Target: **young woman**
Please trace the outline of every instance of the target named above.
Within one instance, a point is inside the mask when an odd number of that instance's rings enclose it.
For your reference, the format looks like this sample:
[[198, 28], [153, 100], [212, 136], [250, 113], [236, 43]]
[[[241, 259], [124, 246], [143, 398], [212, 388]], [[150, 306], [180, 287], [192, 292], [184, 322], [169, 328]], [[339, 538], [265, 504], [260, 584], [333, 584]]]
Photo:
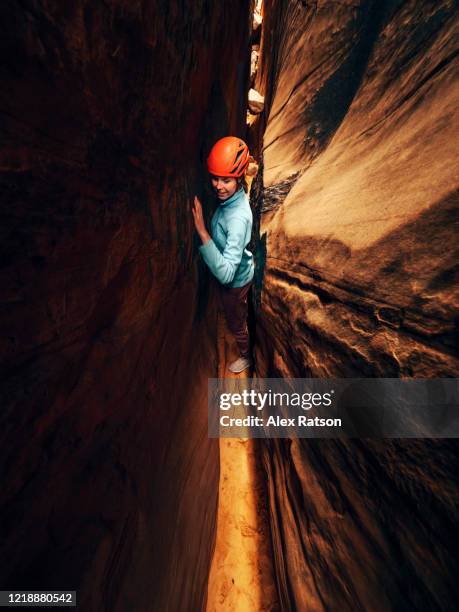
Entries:
[[207, 167], [218, 202], [218, 206], [211, 220], [211, 235], [207, 232], [199, 199], [195, 196], [192, 208], [195, 227], [202, 241], [199, 251], [217, 281], [219, 299], [229, 327], [236, 340], [241, 356], [229, 365], [229, 370], [234, 373], [238, 373], [251, 366], [253, 362], [250, 349], [247, 323], [248, 307], [248, 293], [253, 281], [254, 271], [253, 254], [246, 248], [251, 238], [253, 216], [245, 189], [245, 175], [249, 162], [249, 151], [245, 142], [238, 138], [230, 136], [221, 139], [214, 144], [207, 159]]

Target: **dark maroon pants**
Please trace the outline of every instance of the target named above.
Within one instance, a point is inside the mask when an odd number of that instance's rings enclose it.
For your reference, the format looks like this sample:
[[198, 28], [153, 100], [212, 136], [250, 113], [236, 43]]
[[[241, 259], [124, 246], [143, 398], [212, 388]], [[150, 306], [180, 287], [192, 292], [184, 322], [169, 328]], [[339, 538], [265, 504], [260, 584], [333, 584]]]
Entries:
[[217, 282], [220, 305], [224, 312], [228, 327], [236, 340], [241, 356], [246, 357], [250, 356], [250, 343], [247, 323], [248, 311], [248, 294], [253, 281], [241, 287], [232, 288], [224, 286]]

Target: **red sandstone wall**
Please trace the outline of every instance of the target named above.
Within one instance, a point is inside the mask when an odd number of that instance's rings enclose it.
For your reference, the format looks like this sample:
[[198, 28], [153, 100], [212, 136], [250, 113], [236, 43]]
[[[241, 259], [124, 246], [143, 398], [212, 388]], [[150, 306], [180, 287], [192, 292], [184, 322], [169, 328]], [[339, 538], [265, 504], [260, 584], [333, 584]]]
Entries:
[[178, 2], [113, 0], [108, 2], [30, 0], [2, 3], [0, 13], [2, 69], [0, 141], [2, 334], [1, 507], [0, 579], [2, 588], [77, 589], [81, 610], [199, 610], [203, 606], [214, 535], [218, 471], [218, 445], [207, 438], [207, 377], [216, 375], [215, 315], [209, 307], [208, 272], [197, 259], [189, 202], [203, 180], [202, 162], [211, 142], [227, 131], [238, 131], [244, 124], [248, 73], [249, 1]]
[[[458, 376], [457, 333], [458, 312], [457, 269], [458, 253], [456, 144], [458, 129], [457, 54], [453, 43], [457, 20], [453, 2], [354, 2], [266, 0], [257, 88], [265, 96], [266, 110], [260, 121], [267, 129], [253, 126], [252, 139], [262, 133], [263, 176], [258, 179], [256, 207], [261, 213], [258, 247], [257, 375], [290, 377], [442, 377]], [[457, 446], [454, 441], [366, 441], [274, 440], [261, 446], [270, 489], [271, 524], [280, 599], [285, 610], [452, 610], [457, 606], [457, 553], [452, 543], [457, 534]]]

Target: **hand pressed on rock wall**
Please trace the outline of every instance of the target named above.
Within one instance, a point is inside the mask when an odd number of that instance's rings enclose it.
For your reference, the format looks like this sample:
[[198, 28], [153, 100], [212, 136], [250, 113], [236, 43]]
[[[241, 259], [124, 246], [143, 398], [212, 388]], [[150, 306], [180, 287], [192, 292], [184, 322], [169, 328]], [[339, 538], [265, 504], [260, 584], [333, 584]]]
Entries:
[[196, 195], [194, 198], [194, 202], [192, 206], [192, 212], [194, 220], [195, 228], [201, 239], [203, 244], [209, 241], [211, 237], [207, 231], [203, 215], [202, 206], [200, 201]]

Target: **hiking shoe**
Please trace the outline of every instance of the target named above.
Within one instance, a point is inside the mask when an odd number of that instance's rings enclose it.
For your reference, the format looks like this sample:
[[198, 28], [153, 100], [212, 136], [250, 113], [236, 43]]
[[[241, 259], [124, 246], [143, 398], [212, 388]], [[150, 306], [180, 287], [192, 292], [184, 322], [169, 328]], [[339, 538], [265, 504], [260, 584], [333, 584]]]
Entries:
[[253, 365], [253, 361], [251, 357], [239, 357], [238, 359], [231, 363], [228, 367], [229, 370], [234, 373], [238, 373]]

